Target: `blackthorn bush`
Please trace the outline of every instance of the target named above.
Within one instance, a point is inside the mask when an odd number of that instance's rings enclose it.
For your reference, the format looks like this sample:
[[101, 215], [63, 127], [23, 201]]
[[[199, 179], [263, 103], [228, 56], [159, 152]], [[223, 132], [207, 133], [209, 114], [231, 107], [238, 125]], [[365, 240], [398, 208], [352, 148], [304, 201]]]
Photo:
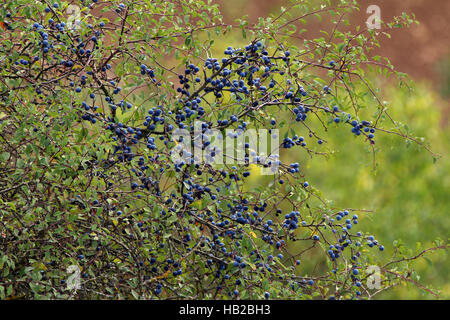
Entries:
[[[362, 67], [374, 65], [379, 72], [404, 78], [384, 59], [369, 56], [379, 37], [391, 28], [410, 25], [415, 20], [406, 14], [383, 26], [383, 30], [342, 31], [345, 15], [358, 7], [352, 0], [318, 6], [296, 1], [276, 15], [251, 24], [240, 18], [235, 24], [224, 23], [216, 5], [203, 0], [179, 1], [46, 1], [10, 0], [0, 10], [2, 23], [0, 66], [0, 298], [95, 299], [244, 299], [331, 298], [340, 299], [367, 298], [406, 281], [434, 293], [411, 277], [412, 261], [426, 253], [446, 246], [441, 244], [410, 257], [401, 245], [388, 263], [380, 264], [378, 258], [387, 244], [379, 243], [373, 236], [358, 231], [358, 209], [332, 207], [305, 177], [301, 162], [283, 163], [283, 155], [296, 148], [312, 158], [331, 152], [325, 136], [342, 129], [365, 141], [374, 154], [377, 134], [394, 134], [429, 149], [421, 140], [399, 131]], [[253, 129], [268, 129], [272, 138], [280, 128], [280, 153], [264, 162], [246, 142], [244, 160], [233, 165], [198, 161], [189, 152], [181, 150], [185, 157], [173, 157], [184, 140], [176, 132], [184, 129], [211, 161], [219, 155], [207, 130], [215, 130], [236, 139]], [[298, 29], [296, 23], [321, 14], [335, 21], [335, 28], [319, 38], [308, 38], [308, 33]], [[231, 45], [219, 55], [215, 40], [233, 35], [234, 29], [248, 43], [244, 46]], [[274, 168], [258, 188], [247, 182], [259, 173], [258, 168]], [[304, 259], [319, 260], [316, 270], [301, 269]], [[373, 105], [361, 105], [361, 96], [373, 96]], [[200, 134], [194, 134], [196, 123], [200, 125]]]

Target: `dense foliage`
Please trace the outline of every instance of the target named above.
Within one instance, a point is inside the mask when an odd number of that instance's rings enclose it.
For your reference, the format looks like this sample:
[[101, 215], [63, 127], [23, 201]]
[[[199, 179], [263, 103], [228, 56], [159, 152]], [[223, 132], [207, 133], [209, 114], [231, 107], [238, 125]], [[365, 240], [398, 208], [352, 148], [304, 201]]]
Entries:
[[[239, 19], [234, 26], [224, 23], [216, 6], [204, 1], [82, 1], [60, 2], [13, 0], [3, 6], [0, 61], [0, 298], [172, 298], [181, 299], [346, 298], [366, 298], [406, 281], [435, 294], [411, 276], [412, 262], [427, 253], [446, 246], [440, 243], [409, 258], [407, 251], [397, 250], [389, 263], [377, 265], [377, 252], [385, 250], [372, 234], [358, 231], [358, 209], [332, 207], [307, 180], [300, 162], [283, 163], [283, 155], [296, 148], [313, 158], [327, 153], [335, 130], [342, 128], [369, 146], [375, 157], [377, 136], [391, 133], [431, 151], [422, 140], [408, 134], [392, 119], [377, 92], [366, 77], [363, 67], [372, 64], [388, 75], [396, 73], [388, 61], [379, 57], [368, 58], [370, 50], [377, 45], [376, 37], [390, 29], [414, 22], [406, 14], [378, 31], [362, 29], [341, 31], [347, 13], [357, 8], [354, 3], [343, 1], [337, 6], [294, 3], [276, 16], [263, 19], [253, 26]], [[220, 154], [208, 133], [213, 128], [234, 140], [253, 129], [283, 129], [279, 156], [264, 162], [244, 139], [245, 163], [218, 164], [173, 156], [183, 143], [180, 128], [200, 144], [208, 160]], [[333, 17], [337, 26], [320, 38], [304, 39], [301, 47], [293, 45], [291, 40], [304, 32], [296, 29], [296, 23], [314, 15]], [[221, 56], [212, 56], [216, 38], [225, 38], [237, 28], [249, 43], [241, 49], [230, 44]], [[245, 181], [258, 174], [260, 167], [270, 167], [278, 165], [269, 182], [252, 189]], [[302, 268], [303, 258], [311, 253], [325, 258], [327, 263], [306, 274]], [[70, 273], [80, 271], [81, 288], [68, 287]], [[200, 135], [196, 135], [195, 122], [200, 123]], [[380, 270], [379, 284], [373, 270]]]

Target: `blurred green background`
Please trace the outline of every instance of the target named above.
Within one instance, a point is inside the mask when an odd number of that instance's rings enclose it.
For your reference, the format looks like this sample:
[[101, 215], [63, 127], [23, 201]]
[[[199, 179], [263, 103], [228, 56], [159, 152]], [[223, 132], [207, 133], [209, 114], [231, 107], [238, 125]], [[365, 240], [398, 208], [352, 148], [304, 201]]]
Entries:
[[[381, 1], [382, 19], [388, 18], [403, 11], [416, 11], [420, 25], [407, 30], [396, 31], [389, 43], [383, 40], [377, 53], [388, 57], [400, 71], [410, 73], [415, 83], [411, 88], [401, 88], [385, 80], [372, 78], [377, 87], [381, 89], [383, 99], [389, 102], [389, 112], [394, 119], [408, 125], [411, 136], [423, 137], [425, 142], [439, 158], [436, 162], [430, 153], [415, 144], [408, 143], [399, 136], [376, 133], [376, 155], [377, 169], [373, 169], [373, 155], [366, 143], [348, 132], [347, 128], [330, 126], [333, 133], [327, 136], [329, 149], [335, 151], [329, 158], [315, 157], [313, 162], [303, 151], [291, 151], [282, 157], [283, 161], [300, 163], [310, 183], [322, 191], [325, 198], [333, 200], [336, 207], [366, 209], [373, 212], [361, 216], [358, 230], [371, 232], [387, 248], [380, 256], [381, 260], [387, 262], [393, 251], [393, 240], [400, 239], [406, 246], [415, 250], [420, 242], [423, 248], [432, 246], [435, 239], [447, 240], [450, 223], [449, 215], [450, 165], [447, 156], [450, 144], [450, 133], [448, 123], [450, 76], [448, 34], [434, 41], [431, 31], [439, 28], [439, 22], [448, 21], [448, 12], [437, 6], [430, 9], [424, 1], [402, 1], [403, 6], [397, 7], [390, 2]], [[441, 298], [450, 299], [449, 262], [448, 252], [440, 251], [419, 259], [416, 268], [422, 283], [440, 289]], [[236, 18], [248, 14], [250, 21], [278, 11], [287, 1], [275, 0], [271, 1], [217, 0], [226, 20], [231, 22]], [[382, 293], [378, 298], [391, 299], [431, 299], [435, 297], [409, 285]], [[247, 42], [237, 32], [234, 39], [227, 35], [226, 42], [218, 39], [215, 46], [218, 57], [227, 46], [242, 46]], [[366, 1], [361, 1], [361, 11], [349, 19], [356, 25], [364, 23]], [[262, 178], [254, 177], [253, 183], [258, 184]], [[427, 56], [430, 46], [434, 49], [433, 54]], [[418, 43], [426, 41], [426, 48]], [[317, 262], [311, 260], [310, 267]], [[446, 1], [437, 1], [445, 5]]]

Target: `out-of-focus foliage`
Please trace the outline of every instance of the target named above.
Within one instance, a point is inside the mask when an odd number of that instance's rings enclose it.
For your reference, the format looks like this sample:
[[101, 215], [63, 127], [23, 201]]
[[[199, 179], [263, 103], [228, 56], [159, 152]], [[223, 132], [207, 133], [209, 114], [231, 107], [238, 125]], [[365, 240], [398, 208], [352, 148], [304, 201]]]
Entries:
[[450, 56], [447, 56], [438, 63], [436, 67], [437, 71], [438, 75], [439, 73], [440, 82], [438, 87], [442, 95], [448, 99], [450, 98]]

